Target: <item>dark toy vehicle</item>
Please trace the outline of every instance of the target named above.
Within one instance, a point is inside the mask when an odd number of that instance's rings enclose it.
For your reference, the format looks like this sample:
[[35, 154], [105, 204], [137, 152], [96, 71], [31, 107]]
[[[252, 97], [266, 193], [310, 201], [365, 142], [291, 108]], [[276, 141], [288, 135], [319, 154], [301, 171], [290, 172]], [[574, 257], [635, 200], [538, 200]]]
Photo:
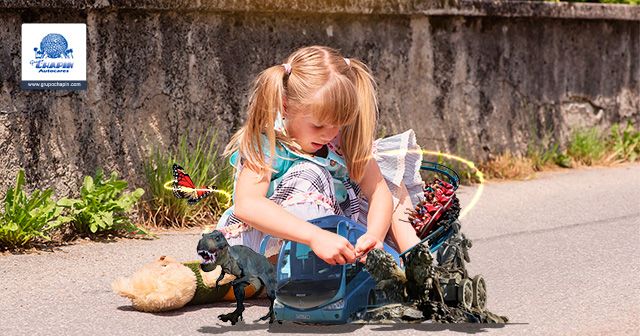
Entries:
[[471, 241], [466, 238], [463, 234], [459, 233], [459, 224], [457, 222], [453, 224], [458, 228], [454, 229], [456, 233], [437, 251], [436, 259], [443, 272], [441, 272], [440, 283], [443, 293], [444, 300], [450, 305], [455, 305], [459, 304], [467, 309], [475, 308], [481, 310], [485, 309], [487, 298], [486, 283], [482, 275], [477, 275], [471, 279], [465, 267], [465, 262], [470, 262], [468, 250], [471, 246]]

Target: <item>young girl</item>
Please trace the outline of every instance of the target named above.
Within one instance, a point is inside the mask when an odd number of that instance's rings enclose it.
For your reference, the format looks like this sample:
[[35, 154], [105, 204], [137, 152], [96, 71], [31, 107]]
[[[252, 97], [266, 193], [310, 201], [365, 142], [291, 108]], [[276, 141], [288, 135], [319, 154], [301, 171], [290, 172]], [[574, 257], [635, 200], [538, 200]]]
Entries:
[[[217, 226], [225, 235], [231, 245], [243, 244], [257, 251], [265, 234], [306, 244], [322, 259], [329, 264], [352, 263], [373, 248], [381, 248], [384, 239], [401, 252], [420, 242], [408, 221], [405, 211], [416, 203], [423, 185], [418, 173], [421, 157], [412, 131], [374, 142], [377, 109], [376, 86], [368, 68], [358, 60], [345, 58], [335, 50], [327, 47], [312, 46], [300, 49], [290, 55], [284, 64], [270, 67], [258, 75], [250, 98], [246, 123], [233, 137], [225, 151], [236, 169], [233, 206], [223, 214]], [[348, 216], [366, 225], [367, 231], [353, 247], [345, 238], [317, 227], [306, 220], [333, 214]], [[266, 252], [267, 256], [278, 253], [280, 241], [271, 239]]]

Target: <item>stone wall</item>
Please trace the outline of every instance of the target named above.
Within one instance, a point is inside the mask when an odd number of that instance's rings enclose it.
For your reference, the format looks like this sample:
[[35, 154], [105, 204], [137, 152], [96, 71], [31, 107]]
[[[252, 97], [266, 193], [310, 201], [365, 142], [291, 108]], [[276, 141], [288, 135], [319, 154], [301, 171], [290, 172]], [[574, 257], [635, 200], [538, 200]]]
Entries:
[[[423, 148], [453, 152], [480, 161], [506, 150], [523, 153], [530, 144], [549, 138], [563, 143], [574, 126], [607, 126], [626, 119], [640, 124], [640, 6], [623, 6], [529, 2], [489, 2], [477, 1], [445, 2], [403, 1], [320, 1], [288, 0], [250, 1], [118, 1], [100, 0], [0, 1], [0, 168], [6, 172], [0, 179], [1, 191], [14, 182], [16, 169], [25, 168], [31, 187], [55, 187], [60, 195], [77, 192], [82, 176], [93, 174], [98, 167], [117, 171], [135, 186], [143, 186], [141, 175], [142, 164], [153, 147], [171, 148], [183, 134], [192, 142], [209, 129], [219, 130], [221, 146], [242, 122], [250, 80], [264, 68], [281, 63], [294, 49], [311, 44], [328, 45], [369, 64], [380, 85], [380, 134], [391, 134], [413, 127]], [[79, 92], [20, 90], [20, 35], [21, 23], [86, 23], [88, 27], [88, 90]]]

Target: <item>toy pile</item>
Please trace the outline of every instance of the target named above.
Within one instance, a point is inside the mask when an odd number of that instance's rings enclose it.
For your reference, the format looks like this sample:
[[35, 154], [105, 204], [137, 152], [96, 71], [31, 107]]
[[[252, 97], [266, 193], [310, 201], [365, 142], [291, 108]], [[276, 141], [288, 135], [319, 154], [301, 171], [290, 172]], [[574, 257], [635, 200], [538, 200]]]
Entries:
[[410, 222], [421, 240], [436, 229], [443, 226], [447, 227], [458, 218], [460, 211], [460, 203], [455, 193], [455, 187], [451, 184], [436, 178], [433, 182], [423, 188], [424, 199], [416, 205], [415, 209], [408, 212]]
[[486, 283], [480, 274], [470, 280], [463, 261], [468, 259], [467, 246], [471, 243], [461, 234], [450, 239], [441, 258], [445, 263], [437, 264], [428, 247], [422, 243], [412, 247], [406, 258], [404, 270], [399, 267], [389, 253], [380, 249], [373, 250], [368, 254], [365, 267], [377, 283], [376, 289], [382, 292], [386, 304], [358, 314], [355, 323], [369, 323], [373, 321], [380, 323], [420, 323], [429, 321], [439, 323], [507, 323], [509, 318], [492, 313], [486, 309]]
[[[455, 193], [457, 185], [435, 178], [432, 183], [424, 185], [422, 199], [414, 208], [408, 210], [409, 221], [422, 241], [403, 253], [404, 269], [400, 268], [390, 254], [382, 250], [374, 250], [368, 253], [365, 268], [377, 283], [376, 289], [382, 292], [383, 301], [387, 303], [359, 314], [356, 323], [369, 323], [373, 321], [385, 323], [400, 323], [404, 322], [421, 323], [426, 321], [441, 323], [507, 323], [509, 318], [492, 313], [486, 309], [487, 296], [486, 283], [482, 275], [470, 276], [465, 265], [470, 262], [469, 251], [472, 245], [471, 241], [460, 231], [461, 225], [458, 219], [461, 209], [459, 200]], [[449, 179], [455, 183], [459, 180]]]

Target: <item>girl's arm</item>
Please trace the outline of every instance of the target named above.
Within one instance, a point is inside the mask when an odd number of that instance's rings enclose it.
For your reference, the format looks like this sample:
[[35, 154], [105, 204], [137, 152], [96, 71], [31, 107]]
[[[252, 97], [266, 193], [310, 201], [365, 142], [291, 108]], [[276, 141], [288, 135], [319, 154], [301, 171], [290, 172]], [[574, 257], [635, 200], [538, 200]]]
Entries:
[[390, 227], [391, 223], [393, 208], [393, 201], [391, 193], [381, 173], [377, 163], [372, 157], [367, 165], [363, 179], [359, 184], [363, 193], [369, 201], [369, 210], [367, 218], [367, 233], [360, 238], [356, 245], [356, 255], [360, 255], [367, 252], [373, 248], [382, 248], [382, 243]]
[[236, 183], [234, 212], [235, 216], [258, 230], [279, 238], [295, 241], [308, 245], [314, 252], [319, 257], [329, 264], [336, 264], [353, 263], [355, 259], [354, 247], [350, 244], [346, 238], [322, 229], [312, 224], [298, 218], [288, 212], [283, 208], [266, 197], [270, 179], [270, 173], [260, 181], [256, 172], [246, 166], [241, 169]]

